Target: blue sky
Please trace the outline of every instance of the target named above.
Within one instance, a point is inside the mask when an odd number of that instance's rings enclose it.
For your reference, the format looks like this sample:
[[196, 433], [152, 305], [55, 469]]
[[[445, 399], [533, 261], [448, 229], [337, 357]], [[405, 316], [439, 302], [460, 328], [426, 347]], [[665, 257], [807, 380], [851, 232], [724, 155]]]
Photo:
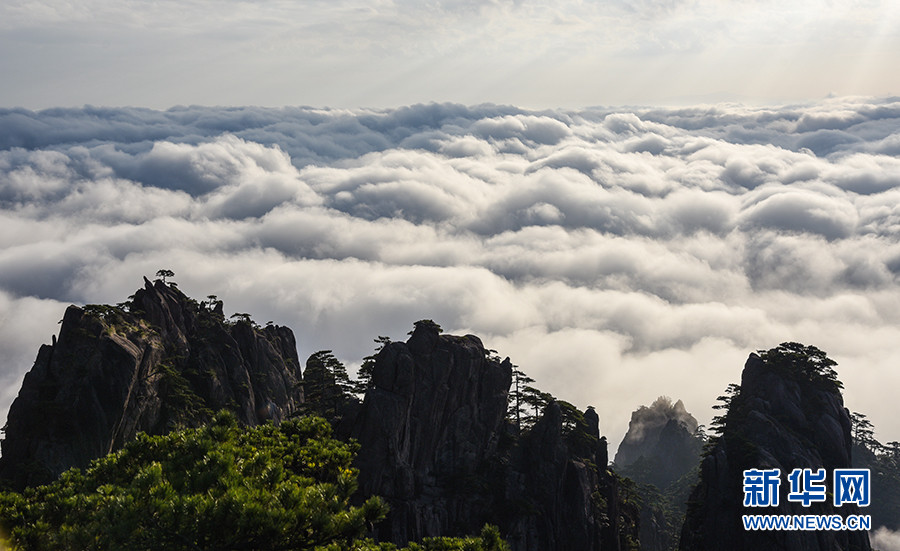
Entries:
[[830, 94], [883, 96], [900, 92], [900, 5], [890, 0], [733, 1], [729, 0], [557, 1], [359, 1], [111, 0], [60, 1], [8, 0], [0, 5], [0, 106], [36, 108], [90, 105], [166, 108], [176, 105], [301, 105], [343, 107], [393, 107], [423, 102], [499, 103], [531, 108], [578, 107], [597, 105], [661, 105], [735, 101], [765, 103], [820, 99]]

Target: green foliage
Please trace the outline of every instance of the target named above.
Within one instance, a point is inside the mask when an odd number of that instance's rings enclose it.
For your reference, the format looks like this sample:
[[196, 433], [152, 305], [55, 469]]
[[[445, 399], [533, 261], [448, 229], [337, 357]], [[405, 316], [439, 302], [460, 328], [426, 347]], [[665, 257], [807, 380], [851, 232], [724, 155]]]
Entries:
[[168, 269], [161, 269], [156, 272], [156, 277], [162, 280], [165, 285], [166, 279], [175, 275], [173, 271]]
[[512, 376], [513, 374], [513, 383], [508, 398], [507, 420], [514, 421], [518, 432], [523, 431], [523, 416], [525, 423], [524, 428], [528, 428], [533, 424], [535, 417], [529, 416], [528, 412], [525, 408], [526, 402], [524, 393], [526, 386], [535, 380], [528, 376], [522, 371], [517, 366], [513, 365]]
[[853, 445], [863, 447], [874, 451], [877, 446], [880, 446], [874, 437], [874, 425], [868, 420], [866, 415], [856, 412], [850, 413], [851, 423], [851, 433]]
[[827, 357], [825, 352], [813, 346], [806, 346], [796, 342], [785, 342], [776, 347], [766, 351], [757, 351], [760, 357], [768, 367], [780, 370], [789, 375], [796, 378], [803, 378], [817, 384], [827, 390], [838, 390], [842, 388], [842, 383], [837, 379], [837, 375], [833, 367], [837, 365], [835, 361]]
[[[208, 327], [215, 325], [217, 322], [220, 323], [226, 322], [223, 312], [224, 303], [214, 294], [209, 294], [206, 300], [200, 302], [196, 311], [199, 317], [201, 324]], [[253, 325], [252, 319], [247, 319], [248, 322]]]
[[614, 477], [619, 512], [619, 516], [617, 520], [620, 548], [628, 550], [639, 550], [640, 544], [631, 535], [637, 533], [641, 507], [643, 506], [643, 500], [634, 481], [628, 478], [622, 477], [613, 471], [607, 470]]
[[[794, 342], [785, 342], [772, 349], [757, 352], [767, 368], [775, 370], [792, 379], [809, 381], [825, 390], [838, 392], [842, 386], [834, 369], [836, 362], [827, 357], [826, 353], [814, 346], [808, 346]], [[709, 455], [728, 428], [727, 434], [731, 451], [740, 453], [745, 459], [752, 457], [755, 452], [755, 446], [743, 435], [738, 424], [731, 421], [738, 420], [743, 416], [744, 402], [741, 398], [741, 387], [733, 383], [728, 385], [724, 394], [717, 397], [718, 403], [713, 408], [724, 412], [712, 419], [710, 426], [711, 435], [704, 449], [704, 456]]]
[[[110, 336], [115, 335], [144, 338], [154, 331], [145, 321], [138, 316], [138, 312], [132, 311], [133, 302], [128, 301], [114, 306], [103, 304], [89, 304], [82, 307], [85, 316], [94, 319], [102, 325], [102, 332], [98, 334], [83, 333], [86, 337], [95, 338], [104, 333]], [[86, 331], [82, 326], [79, 331]]]
[[553, 395], [531, 386], [525, 385], [521, 391], [521, 401], [530, 411], [522, 420], [522, 426], [529, 429], [540, 417], [548, 405], [556, 399]]
[[[259, 324], [255, 322], [249, 314], [245, 313], [235, 313], [230, 316], [230, 320], [235, 320], [231, 323], [238, 324], [245, 324], [254, 329], [260, 329]], [[215, 307], [215, 304], [212, 306]]]
[[122, 450], [95, 461], [84, 473], [73, 468], [52, 484], [26, 490], [23, 494], [0, 492], [0, 521], [8, 534], [13, 550], [95, 549], [170, 550], [223, 549], [380, 549], [361, 539], [368, 525], [383, 518], [388, 508], [376, 496], [357, 506], [350, 506], [350, 497], [356, 488], [357, 471], [350, 466], [357, 446], [332, 439], [330, 426], [322, 419], [308, 418], [250, 429], [239, 428], [232, 414], [220, 413], [210, 426], [152, 437], [142, 434]]
[[[437, 333], [441, 333], [444, 331], [439, 324], [430, 319], [425, 319], [414, 322], [414, 328], [424, 327], [428, 327], [434, 329]], [[411, 335], [414, 331], [414, 330], [407, 333]]]
[[155, 369], [161, 375], [162, 383], [161, 388], [163, 412], [169, 430], [183, 427], [194, 422], [211, 418], [213, 414], [203, 399], [195, 393], [189, 382], [184, 376], [174, 365], [179, 358], [168, 358], [157, 365]]
[[710, 430], [712, 434], [706, 442], [703, 455], [707, 456], [724, 433], [729, 411], [734, 401], [739, 398], [741, 389], [740, 385], [734, 383], [730, 383], [722, 395], [719, 396], [715, 399], [719, 402], [711, 407], [714, 409], [723, 411], [723, 413], [714, 417], [711, 421], [710, 426]]
[[88, 304], [82, 308], [86, 316], [94, 318], [108, 324], [112, 324], [121, 323], [124, 315], [124, 309], [118, 305], [114, 306], [99, 304]]
[[437, 537], [425, 538], [421, 544], [413, 543], [404, 551], [509, 551], [509, 547], [501, 537], [498, 529], [491, 525], [485, 525], [479, 537], [461, 538]]
[[[73, 468], [52, 484], [28, 489], [24, 493], [0, 492], [0, 523], [10, 540], [3, 542], [13, 550], [235, 550], [396, 551], [393, 544], [377, 544], [364, 537], [364, 533], [387, 514], [387, 506], [376, 496], [356, 506], [350, 504], [358, 473], [351, 465], [358, 446], [331, 439], [331, 427], [324, 419], [312, 417], [249, 429], [239, 427], [232, 413], [220, 412], [209, 426], [157, 436], [142, 434], [123, 449], [93, 462], [85, 472]], [[411, 544], [405, 551], [509, 551], [495, 527], [486, 526], [478, 538], [428, 538], [420, 544]]]
[[[512, 384], [508, 395], [507, 412], [507, 420], [515, 424], [518, 434], [531, 428], [541, 416], [548, 405], [556, 400], [553, 395], [529, 385], [535, 381], [516, 366], [512, 365]], [[567, 428], [572, 428], [577, 420], [571, 414], [564, 422], [568, 422]], [[580, 415], [576, 408], [575, 412]]]
[[571, 403], [561, 400], [556, 401], [560, 408], [561, 414], [562, 429], [563, 435], [567, 435], [571, 433], [577, 428], [586, 428], [586, 423], [583, 414]]
[[373, 354], [365, 357], [357, 374], [357, 380], [352, 383], [352, 391], [359, 396], [364, 395], [366, 391], [372, 384], [372, 378], [376, 361], [377, 354], [386, 346], [391, 342], [389, 337], [383, 336], [378, 336], [374, 341], [378, 345]]
[[332, 422], [336, 422], [341, 416], [342, 405], [351, 400], [352, 394], [356, 387], [350, 379], [345, 366], [334, 356], [331, 350], [323, 350], [312, 354], [308, 359], [303, 374], [304, 396], [303, 413], [321, 416]]
[[492, 525], [485, 525], [478, 537], [453, 538], [449, 537], [434, 537], [426, 538], [420, 543], [411, 543], [406, 547], [399, 550], [395, 545], [388, 543], [376, 543], [369, 540], [356, 540], [349, 545], [334, 543], [316, 548], [317, 551], [509, 551], [509, 547], [501, 537], [498, 529]]

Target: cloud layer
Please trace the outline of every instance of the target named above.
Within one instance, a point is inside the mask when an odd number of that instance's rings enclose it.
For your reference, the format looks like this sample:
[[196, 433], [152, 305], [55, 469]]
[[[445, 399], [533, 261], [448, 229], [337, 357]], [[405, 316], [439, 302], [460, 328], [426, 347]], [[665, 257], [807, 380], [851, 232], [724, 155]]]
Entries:
[[[173, 269], [182, 290], [199, 297], [217, 293], [228, 309], [293, 327], [302, 356], [327, 348], [354, 366], [371, 351], [376, 335], [403, 338], [415, 320], [431, 317], [450, 332], [473, 332], [536, 379], [542, 387], [581, 406], [595, 405], [611, 442], [622, 440], [631, 411], [663, 394], [677, 398], [704, 424], [716, 395], [737, 378], [747, 353], [792, 339], [821, 347], [838, 361], [848, 407], [869, 414], [881, 439], [896, 439], [900, 430], [891, 389], [897, 388], [900, 333], [900, 99], [847, 99], [775, 109], [720, 105], [674, 110], [529, 111], [510, 107], [431, 104], [384, 111], [238, 108], [0, 110], [0, 368], [7, 389], [16, 388], [42, 342], [47, 342], [67, 303], [119, 302], [159, 268]], [[15, 392], [0, 396], [4, 412]]]
[[900, 43], [900, 7], [892, 0], [755, 0], [751, 3], [734, 0], [439, 0], [425, 3], [406, 0], [259, 1], [241, 0], [81, 0], [4, 0], [0, 8], [0, 76], [0, 105], [34, 108], [91, 103], [165, 108], [182, 104], [227, 105], [311, 105], [391, 107], [432, 100], [462, 102], [501, 101], [530, 106], [569, 106], [678, 103], [715, 100], [786, 101], [824, 97], [828, 93], [883, 95], [897, 92]]

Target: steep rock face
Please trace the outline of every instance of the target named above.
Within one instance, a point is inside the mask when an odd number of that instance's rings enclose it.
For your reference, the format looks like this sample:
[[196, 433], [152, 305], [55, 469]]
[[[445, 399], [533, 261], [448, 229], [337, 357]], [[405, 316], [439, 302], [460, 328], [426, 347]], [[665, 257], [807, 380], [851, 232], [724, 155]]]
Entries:
[[305, 415], [313, 415], [325, 418], [334, 428], [336, 434], [344, 439], [348, 438], [352, 429], [352, 424], [362, 404], [352, 391], [358, 383], [351, 382], [344, 366], [329, 350], [314, 353], [308, 358], [303, 374], [304, 402], [301, 413]]
[[503, 427], [508, 389], [511, 382], [511, 365], [489, 360], [480, 340], [472, 335], [458, 337], [439, 335], [435, 327], [419, 323], [407, 343], [389, 343], [377, 356], [371, 388], [367, 392], [353, 433], [362, 446], [358, 458], [362, 493], [383, 496], [391, 505], [390, 517], [382, 526], [383, 539], [405, 543], [430, 535], [455, 534], [474, 524], [480, 528], [479, 509], [471, 500], [480, 498], [466, 482], [484, 471], [495, 454]]
[[506, 527], [507, 539], [515, 551], [628, 549], [628, 539], [636, 540], [637, 509], [623, 505], [618, 480], [605, 469], [608, 461], [606, 438], [599, 438], [598, 416], [589, 408], [575, 426], [570, 426], [559, 403], [552, 402], [531, 430], [525, 433], [512, 450], [503, 500], [499, 504], [500, 509], [516, 511]]
[[[740, 519], [743, 514], [804, 515], [859, 514], [859, 509], [853, 504], [835, 508], [829, 499], [806, 507], [786, 499], [790, 487], [786, 476], [795, 468], [826, 469], [829, 495], [833, 468], [850, 468], [850, 419], [837, 386], [823, 378], [765, 361], [759, 355], [751, 354], [745, 365], [739, 392], [732, 397], [722, 435], [702, 463], [699, 482], [692, 492], [680, 543], [681, 551], [722, 550], [746, 551], [762, 549], [815, 551], [822, 550], [870, 550], [867, 533], [850, 531], [745, 531]], [[743, 470], [754, 468], [763, 469], [779, 468], [781, 472], [779, 507], [743, 507]]]
[[291, 415], [302, 401], [295, 339], [290, 329], [272, 325], [259, 329], [247, 320], [226, 324], [220, 303], [200, 304], [184, 295], [173, 285], [145, 280], [145, 287], [137, 291], [130, 302], [114, 307], [105, 306], [69, 307], [62, 321], [59, 338], [40, 348], [37, 358], [10, 410], [0, 461], [0, 476], [16, 487], [48, 482], [70, 467], [85, 467], [89, 461], [117, 449], [138, 432], [163, 433], [177, 426], [196, 426], [209, 419], [212, 412], [225, 408], [233, 410], [241, 422], [250, 425]]
[[699, 464], [703, 441], [697, 433], [698, 423], [679, 400], [674, 403], [668, 397], [660, 397], [649, 406], [642, 406], [633, 412], [628, 430], [616, 454], [615, 465], [617, 472], [641, 484], [638, 490], [642, 498], [640, 525], [640, 539], [642, 551], [665, 551], [672, 548], [678, 539], [688, 491], [696, 478], [696, 470]]
[[388, 519], [379, 526], [378, 538], [400, 544], [430, 536], [476, 533], [484, 523], [497, 524], [515, 551], [595, 550], [625, 548], [627, 538], [637, 539], [636, 531], [622, 531], [620, 518], [636, 518], [636, 510], [621, 510], [617, 482], [606, 470], [606, 440], [599, 437], [597, 414], [591, 409], [582, 414], [570, 408], [568, 419], [554, 401], [532, 428], [519, 438], [505, 418], [513, 368], [508, 359], [502, 362], [490, 358], [478, 337], [440, 335], [435, 325], [419, 322], [407, 343], [388, 343], [377, 356], [371, 384], [352, 432], [362, 445], [358, 457], [361, 493], [384, 496], [392, 508]]
[[662, 490], [697, 466], [703, 443], [695, 436], [698, 426], [696, 419], [686, 410], [682, 401], [678, 400], [673, 404], [667, 397], [659, 397], [650, 407], [642, 406], [632, 413], [628, 431], [618, 449], [615, 459], [616, 468], [635, 467], [624, 472], [639, 482], [652, 484]]

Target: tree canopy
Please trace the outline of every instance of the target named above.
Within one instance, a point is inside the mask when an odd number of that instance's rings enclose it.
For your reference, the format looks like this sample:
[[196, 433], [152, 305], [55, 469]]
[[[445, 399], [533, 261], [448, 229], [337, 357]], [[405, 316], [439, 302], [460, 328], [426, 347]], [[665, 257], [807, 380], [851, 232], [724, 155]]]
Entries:
[[156, 277], [160, 278], [165, 285], [167, 278], [174, 277], [174, 272], [169, 269], [161, 269], [156, 272]]
[[838, 364], [828, 357], [825, 352], [814, 346], [808, 346], [795, 342], [785, 342], [774, 348], [765, 351], [761, 350], [757, 352], [767, 366], [784, 371], [792, 376], [805, 378], [830, 390], [838, 390], [843, 386], [837, 377], [837, 372], [832, 368]]
[[[85, 471], [69, 469], [57, 482], [23, 491], [0, 493], [0, 523], [10, 540], [0, 542], [15, 550], [159, 550], [267, 550], [390, 551], [396, 549], [392, 544], [378, 544], [364, 537], [367, 530], [386, 515], [388, 507], [379, 497], [371, 497], [357, 505], [351, 505], [351, 496], [356, 489], [357, 470], [350, 465], [358, 446], [331, 439], [331, 428], [324, 419], [311, 417], [248, 429], [239, 427], [233, 414], [221, 411], [210, 425], [157, 436], [141, 435], [121, 450], [93, 462]], [[479, 538], [432, 538], [409, 547], [407, 551], [504, 551], [505, 545], [495, 528], [486, 527]]]
[[86, 471], [70, 470], [52, 484], [0, 496], [0, 519], [10, 534], [13, 549], [185, 549], [312, 549], [335, 542], [350, 542], [362, 536], [368, 524], [384, 517], [388, 508], [377, 496], [353, 507], [348, 502], [356, 487], [356, 471], [350, 466], [356, 447], [330, 438], [331, 428], [323, 419], [311, 418], [248, 429], [239, 428], [233, 415], [223, 412], [209, 426], [157, 436], [141, 435], [123, 449], [93, 462]]
[[324, 350], [313, 353], [308, 359], [303, 373], [304, 399], [302, 410], [304, 414], [321, 416], [333, 423], [337, 422], [341, 417], [342, 406], [352, 399], [355, 383], [350, 379], [345, 366], [334, 355], [331, 350]]

